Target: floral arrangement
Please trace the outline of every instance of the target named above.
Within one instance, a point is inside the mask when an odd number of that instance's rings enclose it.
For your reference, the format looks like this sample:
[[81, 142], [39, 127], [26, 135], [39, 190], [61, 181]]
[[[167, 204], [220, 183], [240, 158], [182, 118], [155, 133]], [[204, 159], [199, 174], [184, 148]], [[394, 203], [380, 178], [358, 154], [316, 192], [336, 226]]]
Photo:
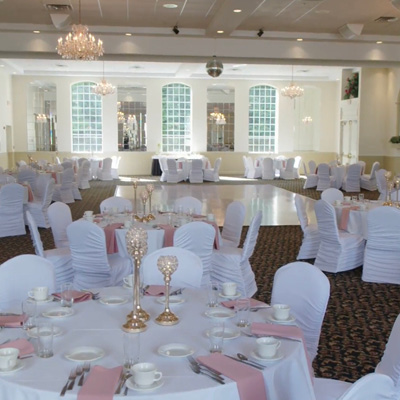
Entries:
[[347, 78], [347, 84], [345, 88], [344, 100], [345, 99], [347, 99], [359, 97], [358, 96], [359, 73], [354, 73], [351, 77]]

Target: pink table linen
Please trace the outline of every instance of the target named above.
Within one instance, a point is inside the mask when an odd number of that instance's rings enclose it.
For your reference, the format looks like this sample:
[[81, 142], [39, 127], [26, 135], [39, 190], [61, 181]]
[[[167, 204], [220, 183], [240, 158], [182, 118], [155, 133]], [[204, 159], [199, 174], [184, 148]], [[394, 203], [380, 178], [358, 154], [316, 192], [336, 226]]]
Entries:
[[115, 235], [115, 229], [121, 228], [124, 224], [120, 223], [114, 223], [105, 227], [104, 226], [104, 231], [106, 239], [106, 244], [107, 254], [113, 254], [118, 252], [118, 248], [117, 241]]
[[28, 340], [24, 339], [16, 339], [18, 340], [11, 341], [7, 343], [0, 346], [0, 348], [15, 348], [19, 350], [19, 356], [26, 356], [34, 353], [35, 350], [34, 347]]
[[169, 247], [173, 246], [173, 240], [174, 234], [176, 230], [175, 228], [169, 225], [161, 225], [160, 223], [159, 227], [164, 230], [164, 247]]
[[80, 390], [77, 397], [78, 400], [112, 400], [114, 396], [115, 391], [118, 385], [119, 380], [122, 373], [122, 366], [117, 367], [109, 369], [101, 366], [94, 366], [91, 371], [87, 379]]
[[165, 286], [163, 285], [150, 285], [145, 291], [145, 295], [154, 296], [161, 296], [165, 294]]
[[348, 223], [349, 219], [350, 211], [353, 210], [357, 210], [360, 208], [357, 206], [353, 206], [351, 207], [346, 207], [342, 208], [342, 211], [339, 225], [339, 229], [343, 230], [347, 230]]
[[[75, 291], [71, 291], [71, 296], [73, 297], [74, 301], [74, 303], [78, 303], [93, 299], [92, 298], [92, 293], [86, 292]], [[54, 293], [53, 296], [59, 299], [61, 299], [61, 293]]]
[[3, 327], [13, 328], [12, 327], [18, 328], [22, 327], [24, 322], [29, 318], [26, 314], [21, 314], [23, 315], [11, 316], [0, 316], [0, 326]]
[[266, 400], [267, 396], [265, 387], [264, 378], [262, 372], [242, 363], [238, 362], [218, 353], [215, 353], [208, 356], [201, 356], [197, 358], [200, 363], [221, 373], [227, 377], [235, 381], [237, 384], [239, 395], [241, 400]]
[[[250, 298], [250, 307], [253, 308], [270, 308], [271, 306], [266, 303], [260, 301], [252, 298]], [[229, 308], [233, 309], [235, 305], [236, 301], [237, 300], [232, 300], [228, 301], [225, 301], [221, 302], [222, 305], [228, 308]]]

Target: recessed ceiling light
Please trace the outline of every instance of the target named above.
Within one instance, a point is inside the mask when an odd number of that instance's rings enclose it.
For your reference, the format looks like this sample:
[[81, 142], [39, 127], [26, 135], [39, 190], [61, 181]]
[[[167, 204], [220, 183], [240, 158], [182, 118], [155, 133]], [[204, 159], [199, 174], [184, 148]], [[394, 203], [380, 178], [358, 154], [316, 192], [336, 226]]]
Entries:
[[377, 44], [382, 44], [384, 42], [380, 41], [376, 41]]
[[236, 13], [240, 13], [243, 11], [240, 9], [234, 9], [233, 12]]
[[222, 30], [218, 30], [217, 33], [220, 34], [224, 33], [224, 31]]
[[33, 33], [38, 34], [41, 32], [38, 30], [34, 30]]
[[171, 9], [177, 8], [179, 6], [176, 4], [171, 3], [167, 3], [163, 5], [164, 8]]
[[298, 42], [302, 42], [304, 40], [301, 38], [297, 38], [297, 39]]
[[132, 33], [125, 33], [125, 36], [132, 36]]

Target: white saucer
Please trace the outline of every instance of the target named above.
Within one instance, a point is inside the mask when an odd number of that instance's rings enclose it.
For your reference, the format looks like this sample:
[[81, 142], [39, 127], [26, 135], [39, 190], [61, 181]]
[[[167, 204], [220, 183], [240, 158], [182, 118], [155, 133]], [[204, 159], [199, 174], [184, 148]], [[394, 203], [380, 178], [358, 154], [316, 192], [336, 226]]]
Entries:
[[106, 305], [111, 305], [111, 306], [115, 305], [119, 305], [124, 304], [128, 302], [128, 299], [123, 297], [115, 296], [104, 296], [99, 299], [99, 302]]
[[74, 310], [72, 308], [64, 307], [57, 307], [59, 308], [54, 308], [49, 310], [42, 313], [43, 316], [49, 318], [62, 318], [70, 316], [74, 314]]
[[[170, 296], [169, 299], [169, 304], [180, 304], [186, 301], [185, 300], [185, 299], [181, 297], [177, 296]], [[160, 296], [162, 297], [158, 297], [156, 300], [158, 303], [165, 304], [165, 296]]]
[[15, 366], [12, 369], [8, 370], [0, 370], [0, 376], [2, 375], [6, 375], [12, 373], [13, 373], [23, 368], [24, 367], [24, 363], [23, 360], [20, 360], [18, 359]]
[[285, 356], [278, 350], [274, 357], [267, 358], [263, 358], [256, 353], [255, 351], [251, 351], [250, 355], [252, 359], [259, 360], [265, 362], [272, 362], [280, 360]]
[[290, 315], [289, 319], [285, 320], [279, 320], [275, 319], [273, 315], [269, 315], [271, 316], [267, 316], [267, 318], [268, 320], [277, 324], [289, 324], [295, 321], [297, 319], [294, 316]]
[[132, 290], [133, 288], [133, 287], [128, 285], [124, 283], [123, 286], [123, 288]]
[[241, 295], [241, 293], [237, 292], [236, 294], [232, 295], [224, 295], [221, 293], [219, 293], [219, 296], [223, 298], [230, 299], [235, 299], [240, 297]]
[[235, 311], [229, 309], [223, 308], [213, 308], [215, 309], [210, 309], [205, 312], [205, 315], [210, 318], [221, 319], [228, 319], [233, 317], [236, 315]]
[[[228, 328], [225, 327], [224, 332], [224, 336], [222, 337], [226, 340], [229, 340], [234, 339], [240, 336], [240, 331], [236, 329]], [[205, 330], [207, 331], [205, 332], [207, 337], [209, 336], [209, 330]]]
[[105, 351], [100, 348], [96, 347], [84, 346], [80, 346], [82, 347], [77, 347], [65, 353], [65, 357], [70, 360], [75, 361], [81, 362], [86, 361], [93, 361], [97, 360], [101, 358], [105, 355]]
[[190, 347], [184, 344], [176, 343], [170, 343], [172, 344], [167, 344], [159, 347], [157, 352], [161, 355], [168, 357], [186, 357], [190, 355], [194, 354], [194, 350]]
[[[37, 338], [37, 327], [32, 327], [34, 328], [29, 329], [26, 331], [28, 336], [32, 338]], [[63, 331], [60, 327], [56, 326], [53, 325], [53, 336], [60, 336], [63, 332]]]
[[154, 390], [162, 386], [164, 383], [163, 379], [161, 379], [148, 386], [138, 386], [133, 380], [133, 378], [128, 378], [130, 379], [126, 380], [126, 386], [130, 389], [136, 391], [149, 391]]
[[55, 296], [50, 295], [46, 298], [48, 299], [42, 300], [35, 300], [35, 299], [31, 297], [30, 296], [29, 301], [39, 303], [37, 304], [44, 303], [45, 303], [53, 301], [54, 297]]

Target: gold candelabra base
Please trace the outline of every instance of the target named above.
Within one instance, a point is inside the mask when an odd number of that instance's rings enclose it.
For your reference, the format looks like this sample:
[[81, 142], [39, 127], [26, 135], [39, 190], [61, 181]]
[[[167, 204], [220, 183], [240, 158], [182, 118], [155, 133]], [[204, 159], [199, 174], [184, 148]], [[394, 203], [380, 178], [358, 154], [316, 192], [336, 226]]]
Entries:
[[392, 206], [393, 204], [393, 202], [391, 201], [386, 201], [381, 205], [386, 206]]
[[[140, 306], [135, 309], [135, 314], [139, 320], [143, 321], [147, 321], [150, 319], [150, 315], [144, 310], [143, 310]], [[133, 319], [134, 318], [134, 314], [133, 311], [127, 315], [128, 320], [129, 319]]]
[[147, 217], [148, 221], [155, 220], [155, 216], [154, 215], [150, 213]]
[[169, 310], [166, 310], [160, 314], [155, 320], [156, 323], [160, 325], [169, 326], [177, 324], [179, 322], [179, 318], [173, 313]]
[[122, 330], [128, 333], [136, 333], [143, 332], [147, 329], [147, 325], [141, 320], [136, 316], [135, 318], [130, 318], [128, 315], [128, 319], [126, 323], [122, 326]]

